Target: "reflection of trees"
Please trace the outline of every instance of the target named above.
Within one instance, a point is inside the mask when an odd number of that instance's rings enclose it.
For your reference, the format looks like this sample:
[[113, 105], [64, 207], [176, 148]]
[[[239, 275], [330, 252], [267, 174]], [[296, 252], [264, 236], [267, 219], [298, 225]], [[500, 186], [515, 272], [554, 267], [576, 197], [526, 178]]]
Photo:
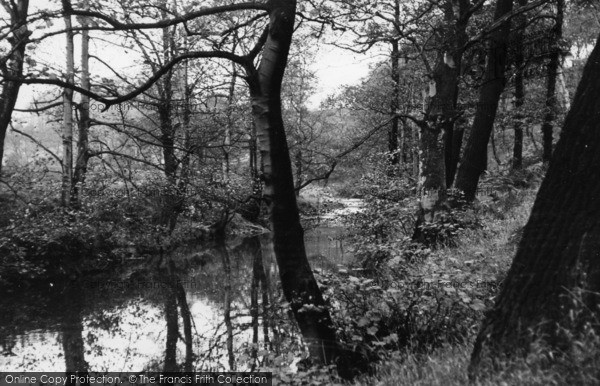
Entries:
[[220, 243], [217, 248], [222, 258], [223, 266], [223, 270], [225, 274], [224, 281], [224, 297], [223, 301], [224, 305], [224, 320], [226, 327], [226, 335], [227, 337], [226, 344], [228, 356], [228, 361], [230, 370], [235, 370], [235, 359], [233, 349], [233, 327], [231, 317], [232, 289], [232, 285], [231, 264], [230, 257], [225, 244]]
[[258, 362], [259, 334], [259, 307], [258, 300], [259, 296], [258, 291], [260, 285], [262, 299], [263, 321], [263, 336], [265, 349], [272, 349], [269, 336], [270, 317], [269, 308], [269, 282], [265, 270], [263, 259], [263, 253], [261, 243], [259, 237], [255, 237], [247, 240], [248, 249], [253, 260], [253, 272], [251, 288], [251, 311], [253, 335], [251, 356], [253, 361], [252, 367], [252, 371], [254, 371]]
[[183, 339], [186, 349], [184, 367], [184, 371], [189, 372], [193, 371], [193, 361], [194, 357], [193, 352], [192, 322], [191, 315], [187, 302], [186, 292], [177, 275], [173, 261], [169, 259], [168, 264], [168, 275], [166, 276], [165, 315], [167, 326], [167, 334], [165, 356], [163, 371], [168, 372], [178, 371], [177, 358], [177, 343], [180, 336], [178, 322], [178, 307], [182, 318], [184, 335]]
[[85, 351], [83, 337], [82, 312], [84, 299], [80, 291], [76, 288], [68, 287], [65, 291], [62, 299], [63, 303], [62, 308], [65, 312], [62, 319], [61, 328], [62, 345], [63, 347], [66, 371], [68, 373], [86, 374], [88, 370], [88, 364], [85, 359]]

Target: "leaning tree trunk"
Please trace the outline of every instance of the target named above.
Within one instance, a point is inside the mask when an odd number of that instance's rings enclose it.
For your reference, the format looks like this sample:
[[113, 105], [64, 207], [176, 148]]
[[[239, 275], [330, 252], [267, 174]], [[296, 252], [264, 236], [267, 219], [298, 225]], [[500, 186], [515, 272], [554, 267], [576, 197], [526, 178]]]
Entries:
[[[73, 104], [73, 90], [68, 88], [64, 88], [63, 93], [63, 124], [62, 141], [63, 147], [62, 170], [62, 183], [61, 200], [62, 206], [70, 206], [71, 200], [73, 173], [73, 112], [72, 108]], [[66, 38], [66, 81], [71, 84], [74, 84], [74, 34], [72, 30], [71, 15], [65, 15], [64, 18], [66, 30], [65, 34]]]
[[[472, 376], [476, 376], [484, 359], [523, 354], [527, 354], [531, 343], [543, 338], [552, 348], [562, 350], [568, 342], [557, 326], [574, 328], [575, 337], [587, 321], [593, 318], [597, 321], [600, 316], [598, 305], [600, 301], [600, 159], [600, 78], [600, 37], [584, 69], [582, 78], [545, 178], [539, 191], [515, 258], [493, 309], [487, 315], [475, 344], [470, 370]], [[598, 324], [592, 324], [593, 328], [598, 329]]]
[[[11, 2], [12, 6], [10, 9], [10, 27], [13, 32], [11, 37], [6, 38], [10, 45], [10, 50], [11, 54], [7, 57], [0, 60], [0, 71], [2, 76], [11, 77], [21, 77], [23, 73], [23, 67], [25, 56], [25, 51], [30, 33], [27, 27], [27, 20], [29, 0], [20, 0], [17, 2]], [[0, 179], [2, 174], [2, 167], [5, 137], [18, 96], [21, 83], [11, 80], [4, 80], [3, 85], [2, 92], [0, 96]]]
[[252, 69], [251, 64], [247, 66], [253, 114], [264, 168], [263, 174], [264, 184], [263, 196], [269, 207], [274, 249], [279, 269], [283, 292], [290, 306], [313, 359], [326, 364], [333, 362], [338, 352], [335, 330], [329, 313], [308, 261], [303, 238], [304, 233], [300, 221], [297, 205], [290, 156], [282, 116], [281, 89], [294, 27], [296, 1], [284, 0], [271, 0], [269, 33], [263, 48], [262, 60], [257, 72]]
[[[507, 21], [490, 34], [490, 39], [488, 44], [487, 61], [483, 83], [480, 89], [478, 105], [469, 139], [465, 148], [464, 155], [459, 167], [456, 183], [456, 188], [464, 193], [467, 200], [474, 200], [480, 176], [487, 167], [487, 160], [488, 144], [495, 120], [499, 99], [505, 85], [505, 72], [510, 25], [510, 21]], [[494, 21], [499, 19], [513, 10], [513, 0], [497, 0]]]
[[555, 113], [557, 108], [556, 87], [560, 65], [561, 52], [560, 45], [560, 41], [562, 37], [562, 27], [564, 15], [564, 0], [556, 0], [556, 19], [550, 35], [552, 39], [551, 44], [551, 51], [549, 57], [549, 63], [547, 69], [547, 84], [546, 89], [545, 112], [542, 128], [543, 146], [543, 161], [548, 162], [552, 156], [553, 138], [553, 123], [556, 117]]

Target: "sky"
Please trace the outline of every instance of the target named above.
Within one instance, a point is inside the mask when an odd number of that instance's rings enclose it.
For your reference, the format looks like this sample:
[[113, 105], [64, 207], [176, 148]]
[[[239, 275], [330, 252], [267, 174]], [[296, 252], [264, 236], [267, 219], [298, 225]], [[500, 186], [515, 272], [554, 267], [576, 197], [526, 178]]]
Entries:
[[[319, 45], [315, 60], [312, 66], [317, 78], [317, 91], [308, 103], [310, 108], [318, 108], [320, 102], [346, 84], [355, 84], [362, 78], [368, 75], [370, 65], [376, 60], [372, 53], [358, 54], [330, 45]], [[90, 55], [97, 55], [111, 65], [123, 71], [136, 73], [136, 66], [134, 62], [138, 55], [124, 53], [122, 48], [115, 45], [119, 42], [105, 42], [92, 38], [90, 45]], [[35, 57], [39, 65], [64, 69], [65, 53], [65, 38], [63, 34], [43, 41], [35, 50]], [[16, 107], [21, 109], [29, 108], [35, 95], [40, 100], [41, 91], [48, 90], [48, 86], [36, 85], [22, 85]], [[113, 74], [103, 66], [91, 59], [90, 64], [90, 70], [92, 74], [109, 78], [115, 78]], [[78, 36], [75, 36], [75, 62], [76, 70], [79, 66], [80, 54], [79, 52], [80, 41]], [[32, 0], [34, 8], [46, 5], [42, 0]], [[49, 28], [63, 28], [62, 23], [56, 23], [57, 24]], [[92, 32], [91, 36], [101, 36], [96, 32]], [[56, 90], [56, 86], [51, 89]]]

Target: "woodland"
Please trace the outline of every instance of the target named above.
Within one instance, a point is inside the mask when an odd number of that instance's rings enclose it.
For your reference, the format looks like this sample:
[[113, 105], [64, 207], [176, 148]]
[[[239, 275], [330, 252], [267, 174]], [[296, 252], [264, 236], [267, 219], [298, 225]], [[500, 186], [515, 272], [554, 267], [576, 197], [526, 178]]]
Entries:
[[[67, 373], [240, 371], [272, 373], [274, 384], [309, 385], [368, 384], [379, 385], [600, 385], [600, 1], [589, 0], [0, 0], [0, 309], [0, 371], [63, 371]], [[322, 66], [333, 65], [348, 79], [339, 87], [323, 89]], [[351, 55], [369, 63], [366, 75], [359, 78], [343, 67]]]

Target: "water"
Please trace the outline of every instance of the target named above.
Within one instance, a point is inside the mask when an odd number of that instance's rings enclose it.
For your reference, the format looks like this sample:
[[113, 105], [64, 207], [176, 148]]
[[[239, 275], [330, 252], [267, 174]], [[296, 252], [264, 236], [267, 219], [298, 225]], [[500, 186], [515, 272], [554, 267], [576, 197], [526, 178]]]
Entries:
[[[229, 242], [226, 247], [200, 246], [178, 250], [171, 254], [172, 270], [148, 267], [141, 271], [132, 267], [113, 274], [67, 283], [42, 283], [32, 287], [13, 288], [0, 299], [0, 349], [0, 369], [4, 371], [74, 371], [87, 362], [91, 371], [122, 371], [167, 370], [206, 371], [251, 370], [260, 366], [291, 365], [301, 356], [302, 346], [299, 336], [282, 304], [277, 268], [268, 235]], [[307, 252], [314, 268], [326, 270], [340, 269], [352, 259], [343, 241], [343, 227], [317, 227], [306, 233]]]

